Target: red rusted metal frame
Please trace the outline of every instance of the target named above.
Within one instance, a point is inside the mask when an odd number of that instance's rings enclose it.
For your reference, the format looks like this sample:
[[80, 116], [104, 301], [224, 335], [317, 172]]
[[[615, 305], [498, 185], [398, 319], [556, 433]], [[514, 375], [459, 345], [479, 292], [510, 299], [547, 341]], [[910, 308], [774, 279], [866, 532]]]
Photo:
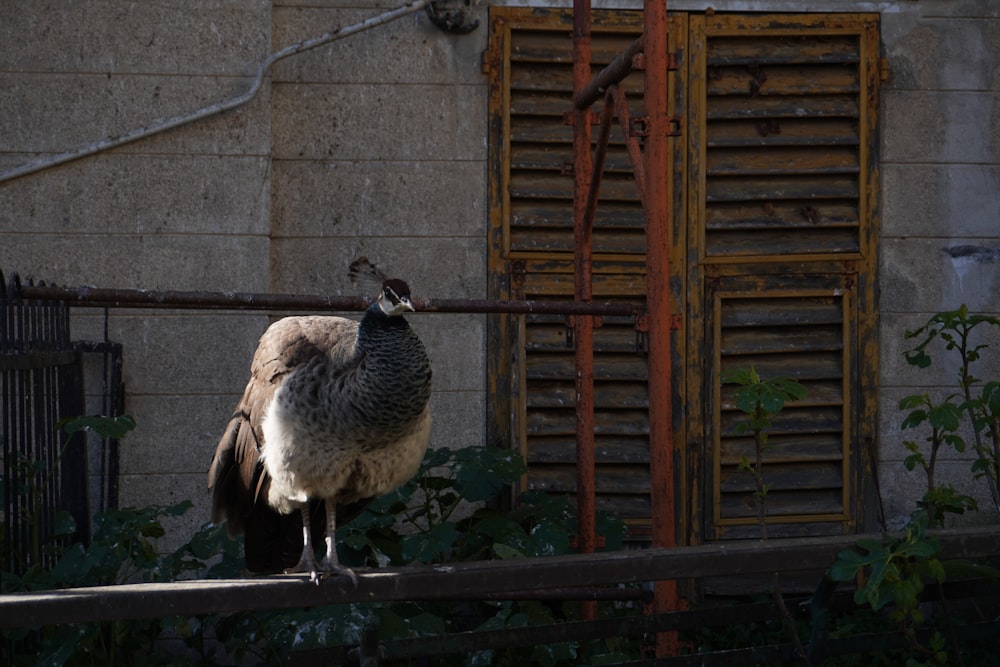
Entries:
[[628, 76], [634, 70], [634, 61], [643, 52], [643, 41], [641, 37], [634, 41], [606, 67], [574, 94], [574, 104], [577, 109], [586, 109], [602, 97], [613, 86]]
[[631, 118], [627, 100], [624, 90], [617, 85], [608, 90], [612, 92], [616, 111], [619, 119], [619, 123], [626, 142], [626, 147], [632, 167], [640, 203], [645, 208], [645, 171], [642, 152], [638, 139], [631, 131]]
[[[593, 553], [597, 547], [596, 524], [596, 474], [594, 422], [593, 333], [594, 320], [591, 316], [574, 317], [576, 392], [577, 501], [578, 521], [577, 549], [582, 553]], [[576, 301], [585, 303], [592, 300], [592, 216], [588, 219], [587, 212], [592, 176], [590, 110], [574, 107], [572, 115], [574, 134], [574, 204], [573, 208], [574, 230], [574, 293]], [[591, 21], [590, 0], [574, 0], [573, 25], [573, 90], [581, 90], [591, 79]], [[581, 615], [584, 620], [596, 619], [596, 602], [583, 602], [581, 606]]]
[[[653, 547], [676, 546], [671, 348], [672, 326], [670, 291], [671, 187], [669, 171], [669, 137], [676, 134], [669, 113], [669, 84], [666, 76], [671, 66], [667, 28], [667, 0], [644, 0], [644, 33], [594, 79], [590, 81], [590, 0], [574, 0], [574, 130], [575, 188], [574, 207], [577, 301], [589, 300], [592, 263], [591, 226], [600, 176], [587, 179], [584, 170], [591, 170], [589, 106], [606, 89], [605, 117], [615, 105], [623, 127], [646, 218], [647, 320], [649, 335], [648, 373], [649, 381], [650, 463]], [[592, 333], [588, 326], [586, 332], [577, 331], [577, 404], [578, 498], [580, 517], [581, 551], [587, 552], [588, 540], [594, 529], [583, 524], [593, 510], [594, 494]], [[647, 134], [644, 153], [640, 152], [632, 134], [625, 94], [610, 88], [630, 72], [639, 53], [643, 54], [646, 72], [644, 98]], [[654, 582], [654, 611], [660, 613], [679, 608], [675, 580]], [[677, 633], [659, 633], [656, 644], [657, 656], [677, 655]]]
[[[645, 170], [645, 203], [647, 246], [647, 298], [649, 337], [648, 371], [649, 377], [649, 418], [650, 462], [653, 547], [663, 548], [676, 546], [673, 428], [673, 392], [671, 357], [670, 247], [671, 241], [670, 209], [672, 198], [669, 168], [671, 127], [668, 73], [670, 62], [668, 33], [667, 0], [644, 0], [644, 31], [645, 87], [644, 100], [648, 131], [644, 148]], [[676, 580], [662, 580], [654, 583], [654, 609], [657, 614], [678, 608]], [[677, 633], [659, 633], [656, 644], [657, 656], [677, 655]]]

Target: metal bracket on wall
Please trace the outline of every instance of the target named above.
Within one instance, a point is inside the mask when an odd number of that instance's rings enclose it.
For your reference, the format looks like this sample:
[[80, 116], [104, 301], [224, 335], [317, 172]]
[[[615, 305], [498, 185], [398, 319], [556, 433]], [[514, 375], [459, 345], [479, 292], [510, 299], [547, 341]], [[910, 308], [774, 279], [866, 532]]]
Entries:
[[[630, 118], [629, 127], [629, 134], [631, 137], [644, 138], [649, 136], [649, 121], [648, 116], [643, 115]], [[665, 136], [674, 137], [682, 136], [682, 118], [678, 116], [672, 116], [667, 119], [670, 127]]]

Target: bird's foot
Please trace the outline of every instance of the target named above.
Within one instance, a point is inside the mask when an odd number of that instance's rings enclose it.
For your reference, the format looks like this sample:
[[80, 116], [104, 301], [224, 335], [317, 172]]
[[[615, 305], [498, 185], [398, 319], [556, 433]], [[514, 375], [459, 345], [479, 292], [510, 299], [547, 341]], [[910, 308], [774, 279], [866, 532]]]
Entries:
[[313, 554], [310, 549], [303, 552], [299, 561], [293, 566], [284, 570], [284, 574], [309, 573], [311, 582], [319, 583], [319, 567]]
[[331, 559], [328, 555], [319, 563], [319, 568], [323, 576], [348, 576], [356, 589], [358, 582], [358, 576], [351, 568], [340, 564], [336, 559]]

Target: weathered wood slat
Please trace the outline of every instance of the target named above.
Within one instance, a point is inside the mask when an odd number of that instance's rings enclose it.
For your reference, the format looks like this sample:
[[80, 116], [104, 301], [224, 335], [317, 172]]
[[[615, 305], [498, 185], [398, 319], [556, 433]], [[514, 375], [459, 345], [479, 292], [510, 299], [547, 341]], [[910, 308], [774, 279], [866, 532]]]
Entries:
[[[595, 410], [594, 427], [596, 435], [633, 436], [644, 436], [648, 434], [648, 413], [641, 410], [610, 409]], [[548, 409], [531, 409], [526, 414], [526, 430], [528, 437], [571, 436], [575, 434], [575, 413], [571, 408], [562, 410]]]
[[[519, 171], [510, 173], [510, 197], [529, 199], [553, 199], [572, 200], [572, 180], [554, 171]], [[619, 176], [602, 179], [601, 196], [611, 200], [619, 200], [639, 202], [639, 197], [635, 182], [631, 177], [619, 175]]]
[[746, 326], [751, 327], [795, 325], [809, 325], [843, 323], [842, 300], [831, 295], [830, 297], [755, 297], [726, 299], [723, 305], [721, 326], [726, 327]]
[[769, 118], [757, 120], [718, 120], [707, 123], [706, 132], [706, 145], [709, 149], [734, 146], [859, 146], [858, 126], [855, 118], [821, 117], [811, 119], [785, 118]]
[[836, 227], [848, 228], [853, 230], [859, 227], [859, 216], [857, 204], [853, 202], [834, 200], [820, 202], [803, 200], [786, 200], [782, 201], [755, 203], [749, 204], [744, 202], [718, 203], [706, 206], [705, 217], [706, 230], [710, 232], [721, 231], [738, 231], [742, 232], [766, 229], [804, 228], [809, 229]]
[[[841, 377], [832, 380], [820, 381], [802, 381], [807, 393], [805, 398], [789, 405], [810, 407], [815, 406], [841, 406], [843, 402], [843, 386]], [[738, 387], [732, 384], [724, 384], [721, 388], [721, 410], [736, 410], [735, 397]]]
[[769, 37], [715, 36], [708, 40], [707, 53], [707, 62], [709, 66], [731, 65], [751, 65], [817, 63], [857, 63], [859, 59], [858, 39], [854, 35], [832, 36], [817, 36], [811, 35], [807, 37]]
[[[636, 382], [623, 382], [604, 381], [595, 383], [595, 407], [608, 409], [619, 408], [631, 409], [648, 407], [648, 393], [645, 384]], [[548, 382], [532, 382], [530, 395], [526, 399], [527, 409], [538, 409], [560, 407], [567, 407], [571, 408], [575, 406], [575, 387], [572, 377], [562, 381]]]
[[[572, 211], [566, 207], [565, 202], [559, 201], [520, 200], [511, 202], [511, 226], [526, 227], [539, 226], [539, 227], [572, 229]], [[631, 203], [610, 201], [602, 204], [596, 211], [594, 224], [596, 229], [602, 228], [644, 231], [643, 213], [640, 205]]]
[[[649, 464], [649, 444], [647, 438], [631, 437], [620, 437], [604, 435], [595, 439], [595, 456], [597, 463], [628, 464]], [[576, 440], [571, 437], [555, 437], [551, 438], [530, 438], [527, 447], [527, 459], [530, 464], [540, 463], [559, 464], [574, 464], [576, 460]]]
[[[597, 494], [648, 494], [650, 489], [649, 469], [645, 466], [611, 465], [597, 465], [595, 476]], [[575, 465], [553, 465], [541, 464], [531, 469], [528, 476], [530, 489], [558, 493], [571, 493], [576, 491], [577, 474]]]
[[[533, 62], [544, 63], [556, 62], [572, 67], [572, 41], [567, 38], [567, 32], [551, 31], [519, 31], [514, 33], [511, 42], [511, 58], [512, 62], [527, 63]], [[628, 44], [641, 34], [641, 26], [638, 32], [625, 31], [617, 34], [610, 34], [606, 32], [594, 32], [591, 37], [591, 64], [600, 67], [606, 66], [626, 48]]]
[[861, 245], [854, 230], [830, 229], [791, 234], [787, 232], [769, 231], [747, 238], [746, 232], [735, 232], [715, 233], [706, 239], [706, 255], [710, 257], [773, 256], [777, 254], [792, 255], [839, 254], [857, 253]]
[[[774, 435], [785, 434], [838, 433], [843, 429], [842, 416], [842, 410], [839, 406], [800, 408], [791, 404], [772, 418], [769, 433]], [[737, 435], [737, 425], [745, 422], [747, 418], [745, 414], [739, 411], [734, 410], [722, 412], [720, 428], [722, 433], [726, 434]]]
[[[834, 515], [843, 513], [842, 491], [838, 488], [824, 490], [816, 490], [798, 489], [793, 492], [785, 493], [777, 491], [769, 492], [766, 504], [768, 518]], [[750, 492], [734, 494], [723, 494], [720, 501], [723, 518], [745, 518], [757, 522], [757, 511]]]
[[[510, 121], [513, 128], [532, 122], [557, 125], [569, 128], [563, 121], [565, 114], [572, 109], [571, 86], [571, 72], [567, 71], [565, 89], [557, 92], [542, 91], [538, 92], [519, 91], [512, 97], [510, 105]], [[641, 88], [641, 85], [629, 85], [624, 88], [631, 118], [643, 115]], [[600, 112], [603, 108], [603, 103], [598, 102], [593, 109]], [[617, 133], [618, 122], [613, 129]]]
[[712, 98], [706, 111], [706, 118], [710, 121], [732, 119], [807, 118], [858, 118], [860, 114], [856, 95], [805, 95], [801, 96], [764, 96], [753, 98], [753, 104], [747, 104], [749, 97], [730, 96]]
[[707, 152], [706, 170], [707, 176], [741, 176], [787, 174], [803, 175], [808, 174], [857, 174], [859, 170], [858, 155], [856, 149], [849, 147], [783, 147], [751, 148], [724, 148], [712, 149]]
[[[510, 239], [510, 247], [512, 251], [527, 252], [525, 251], [571, 253], [573, 249], [572, 230], [553, 230], [512, 228]], [[598, 253], [641, 255], [645, 253], [645, 235], [641, 232], [601, 231], [595, 230], [593, 238], [593, 252]]]
[[[571, 103], [573, 90], [572, 81], [572, 67], [557, 64], [525, 62], [512, 69], [509, 84], [512, 96], [524, 93], [534, 93], [538, 92], [564, 94], [567, 101]], [[619, 83], [619, 87], [629, 95], [640, 95], [643, 89], [644, 82], [641, 76], [630, 76]]]
[[[769, 487], [767, 501], [768, 507], [775, 499], [775, 507], [781, 506], [777, 499], [784, 497], [791, 501], [796, 493], [834, 490], [839, 494], [843, 485], [842, 464], [840, 460], [793, 463], [772, 463], [763, 467], [763, 475], [765, 482]], [[726, 494], [754, 494], [755, 482], [752, 474], [735, 466], [723, 466], [720, 475], [720, 491]], [[780, 492], [791, 492], [782, 496]]]
[[[0, 595], [0, 627], [25, 627], [173, 616], [186, 616], [270, 609], [301, 608], [355, 602], [473, 599], [506, 591], [615, 585], [708, 576], [801, 571], [828, 567], [839, 551], [853, 547], [860, 535], [787, 540], [775, 539], [663, 549], [630, 550], [618, 552], [459, 563], [375, 570], [359, 569], [357, 586], [340, 576], [312, 585], [304, 575], [289, 575], [237, 580], [210, 580], [97, 587]], [[995, 527], [954, 529], [931, 532], [941, 540], [944, 558], [975, 558], [1000, 554], [1000, 529]]]
[[735, 95], [752, 97], [765, 96], [856, 94], [859, 89], [859, 75], [856, 67], [845, 67], [821, 65], [805, 65], [795, 66], [774, 65], [758, 67], [709, 67], [707, 91], [708, 96], [720, 96]]
[[721, 177], [709, 178], [706, 184], [706, 202], [768, 201], [794, 199], [799, 200], [845, 199], [856, 200], [859, 192], [858, 180], [852, 176], [806, 175], [802, 176], [757, 176]]
[[799, 381], [823, 379], [839, 379], [843, 376], [842, 359], [841, 354], [831, 353], [816, 353], [807, 355], [787, 356], [759, 355], [733, 355], [722, 359], [722, 369], [724, 373], [732, 369], [755, 367], [762, 377], [788, 377]]
[[[647, 370], [646, 360], [636, 355], [616, 355], [607, 354], [595, 356], [594, 375], [596, 381], [607, 380], [624, 380], [645, 381]], [[575, 374], [573, 355], [536, 354], [528, 356], [526, 364], [527, 376], [529, 380], [545, 380], [573, 378]]]
[[[567, 345], [567, 332], [565, 322], [548, 325], [540, 323], [527, 329], [525, 339], [525, 348], [530, 351], [542, 351], [571, 352], [571, 346]], [[595, 352], [622, 352], [626, 353], [635, 351], [635, 332], [633, 328], [628, 326], [602, 326], [594, 329], [594, 346]]]
[[[763, 457], [765, 467], [773, 463], [795, 463], [819, 461], [841, 461], [843, 457], [843, 441], [839, 433], [821, 433], [804, 436], [777, 434], [769, 435], [767, 448]], [[719, 458], [720, 463], [725, 466], [738, 466], [744, 457], [752, 461], [755, 456], [755, 443], [752, 437], [728, 438], [721, 438]]]
[[737, 354], [796, 353], [837, 350], [843, 350], [843, 328], [833, 325], [788, 328], [780, 329], [741, 328], [735, 329], [723, 329], [721, 337], [721, 354], [726, 355]]
[[[779, 522], [768, 521], [768, 539], [835, 539], [843, 536], [848, 532], [842, 515], [818, 515], [809, 522], [799, 522], [795, 521]], [[755, 517], [728, 524], [719, 525], [715, 539], [734, 540], [760, 540], [761, 534]], [[731, 594], [734, 588], [733, 579], [727, 577], [721, 589]], [[756, 586], [754, 590], [760, 590], [761, 586]], [[705, 590], [709, 590], [707, 583]]]
[[[615, 271], [609, 272], [601, 271], [601, 264], [595, 263], [595, 271], [593, 275], [593, 291], [595, 300], [622, 300], [632, 303], [642, 303], [644, 275], [641, 271], [642, 265], [634, 265], [634, 272]], [[568, 297], [573, 294], [574, 285], [572, 272], [557, 271], [554, 266], [551, 272], [544, 273], [534, 270], [528, 271], [524, 277], [524, 291], [528, 298], [536, 298], [546, 294], [552, 297]], [[555, 262], [560, 268], [566, 263]]]
[[[560, 173], [566, 164], [572, 162], [572, 153], [567, 146], [559, 145], [529, 143], [522, 146], [517, 146], [511, 156], [511, 170], [529, 170], [552, 171]], [[623, 144], [609, 143], [606, 155], [602, 181], [624, 177], [634, 179], [632, 164]], [[540, 133], [549, 130], [546, 128], [539, 128], [539, 133], [523, 140], [533, 142], [550, 140]]]

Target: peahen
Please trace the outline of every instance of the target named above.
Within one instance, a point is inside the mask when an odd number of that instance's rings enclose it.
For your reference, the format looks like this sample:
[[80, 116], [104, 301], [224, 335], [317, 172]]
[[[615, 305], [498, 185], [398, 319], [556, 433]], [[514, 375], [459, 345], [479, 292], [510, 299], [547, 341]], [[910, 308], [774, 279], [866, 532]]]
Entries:
[[[414, 310], [408, 285], [400, 279], [390, 279], [362, 256], [350, 265], [351, 280], [373, 279], [382, 285], [377, 300], [368, 307], [361, 321], [331, 316], [288, 317], [275, 322], [263, 333], [253, 358], [249, 383], [218, 444], [208, 475], [215, 522], [227, 520], [230, 534], [244, 533], [247, 568], [255, 572], [309, 572], [313, 581], [326, 574], [356, 575], [338, 561], [334, 534], [337, 525], [359, 513], [370, 500], [398, 488], [416, 473], [425, 453], [430, 435], [431, 365], [422, 342], [402, 314]], [[325, 557], [317, 564], [313, 544], [321, 531], [325, 534]]]

